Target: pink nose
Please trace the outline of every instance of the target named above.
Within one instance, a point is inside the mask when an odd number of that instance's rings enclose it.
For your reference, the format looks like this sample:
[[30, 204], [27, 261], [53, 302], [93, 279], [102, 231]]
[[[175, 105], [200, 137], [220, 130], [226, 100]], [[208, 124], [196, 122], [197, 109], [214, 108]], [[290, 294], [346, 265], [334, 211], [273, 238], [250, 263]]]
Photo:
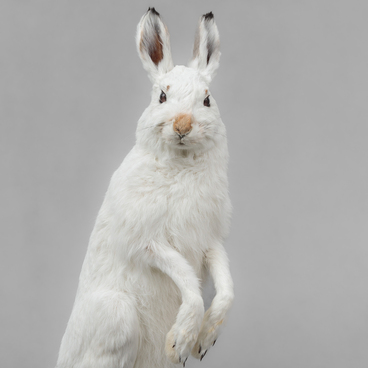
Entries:
[[175, 118], [173, 126], [174, 131], [180, 136], [183, 136], [189, 133], [192, 129], [192, 119], [191, 115], [187, 114], [180, 114]]

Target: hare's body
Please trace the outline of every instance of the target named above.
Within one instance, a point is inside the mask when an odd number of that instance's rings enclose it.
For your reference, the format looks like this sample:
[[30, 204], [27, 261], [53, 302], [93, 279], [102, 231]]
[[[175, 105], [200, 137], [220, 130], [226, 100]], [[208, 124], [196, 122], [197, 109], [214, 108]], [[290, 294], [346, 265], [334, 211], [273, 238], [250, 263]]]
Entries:
[[[173, 280], [157, 268], [147, 267], [142, 258], [149, 257], [152, 242], [162, 243], [183, 254], [200, 280], [204, 276], [203, 257], [212, 244], [220, 241], [228, 226], [229, 200], [223, 194], [226, 187], [225, 162], [214, 161], [209, 153], [201, 157], [182, 157], [162, 163], [149, 153], [135, 146], [113, 177], [97, 219], [81, 274], [79, 288], [73, 312], [63, 343], [66, 357], [77, 347], [79, 353], [70, 357], [85, 362], [81, 366], [88, 366], [84, 360], [89, 359], [88, 348], [94, 358], [99, 349], [101, 358], [119, 362], [115, 367], [121, 367], [120, 360], [126, 352], [127, 344], [133, 353], [138, 349], [135, 368], [160, 367], [169, 367], [173, 364], [164, 355], [165, 336], [173, 325], [181, 302], [180, 292]], [[82, 339], [86, 350], [79, 348]], [[226, 157], [226, 145], [222, 156], [218, 151], [219, 156]], [[140, 165], [134, 165], [139, 157]], [[86, 323], [79, 319], [84, 316]]]
[[[197, 70], [179, 66], [165, 71], [164, 75], [156, 76], [152, 102], [140, 119], [137, 130], [137, 143], [113, 176], [95, 224], [81, 273], [75, 304], [61, 345], [57, 368], [165, 368], [179, 362], [184, 363], [190, 352], [197, 358], [202, 357], [215, 340], [226, 313], [232, 301], [232, 283], [222, 242], [228, 230], [230, 214], [230, 204], [227, 187], [227, 161], [228, 157], [225, 128], [220, 118], [215, 101], [211, 100], [213, 108], [195, 106], [197, 96], [208, 95], [207, 82]], [[203, 303], [199, 289], [208, 270], [212, 276], [217, 292], [211, 307], [203, 317]], [[144, 30], [145, 21], [161, 22], [155, 10], [150, 10], [140, 23]], [[167, 103], [163, 104], [162, 91], [159, 106], [156, 94], [165, 89], [168, 96]], [[169, 102], [169, 89], [173, 96]]]

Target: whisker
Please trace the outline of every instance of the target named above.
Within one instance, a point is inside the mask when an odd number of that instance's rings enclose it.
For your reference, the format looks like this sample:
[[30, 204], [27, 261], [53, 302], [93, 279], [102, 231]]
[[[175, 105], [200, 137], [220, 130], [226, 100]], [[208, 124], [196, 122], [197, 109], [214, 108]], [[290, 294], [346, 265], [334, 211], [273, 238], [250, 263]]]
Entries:
[[137, 130], [137, 132], [145, 130], [152, 128], [156, 127], [155, 126], [155, 125], [151, 126], [150, 126]]
[[[161, 124], [156, 124], [143, 128], [139, 130], [136, 131], [138, 132], [142, 131], [144, 130], [153, 128], [162, 126], [165, 123], [159, 123]], [[210, 131], [211, 127], [202, 125], [201, 128], [206, 131]], [[226, 138], [228, 136], [221, 133], [214, 131], [211, 132], [211, 133], [220, 135]]]
[[156, 124], [154, 125], [143, 128], [139, 130], [136, 131], [139, 132], [147, 129], [152, 128], [159, 126], [159, 125]]
[[216, 131], [211, 131], [211, 128], [212, 127], [206, 126], [201, 127], [206, 131], [210, 131], [212, 132], [210, 133], [218, 134], [226, 138], [227, 138], [227, 135], [225, 135]]
[[227, 138], [227, 135], [222, 134], [218, 132], [213, 132], [216, 134], [218, 134], [226, 138]]

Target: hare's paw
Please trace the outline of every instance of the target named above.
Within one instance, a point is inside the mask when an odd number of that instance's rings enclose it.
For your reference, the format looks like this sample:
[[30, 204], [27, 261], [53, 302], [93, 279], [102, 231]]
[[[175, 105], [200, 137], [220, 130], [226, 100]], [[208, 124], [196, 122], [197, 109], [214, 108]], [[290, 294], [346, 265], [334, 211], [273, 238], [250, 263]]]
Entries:
[[231, 306], [234, 297], [232, 291], [227, 293], [217, 294], [213, 300], [210, 308], [206, 312], [203, 319], [197, 341], [191, 353], [195, 358], [202, 360], [209, 348], [214, 345], [222, 329], [225, 318], [227, 312]]
[[225, 320], [223, 319], [214, 318], [211, 314], [211, 307], [205, 314], [197, 340], [192, 350], [191, 354], [196, 358], [202, 360], [206, 354], [210, 347], [214, 345], [217, 339], [220, 332], [221, 326]]
[[167, 335], [166, 338], [166, 346], [165, 348], [167, 357], [174, 363], [182, 363], [185, 367], [185, 363], [197, 339], [198, 334], [194, 334], [183, 330], [179, 331], [174, 325], [173, 327]]
[[166, 347], [165, 345], [166, 354], [173, 363], [182, 363], [185, 367], [185, 363], [193, 348], [198, 338], [198, 335], [203, 317], [203, 302], [200, 298], [197, 303], [191, 303], [187, 305], [182, 305], [181, 309], [178, 314], [177, 320], [176, 322], [166, 336]]

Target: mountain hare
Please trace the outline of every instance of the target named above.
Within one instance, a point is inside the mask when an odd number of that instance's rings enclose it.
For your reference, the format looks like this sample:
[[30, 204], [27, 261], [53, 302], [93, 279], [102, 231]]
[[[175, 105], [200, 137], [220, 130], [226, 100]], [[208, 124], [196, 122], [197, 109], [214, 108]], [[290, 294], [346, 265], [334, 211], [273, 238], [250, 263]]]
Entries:
[[[60, 349], [57, 368], [169, 368], [180, 362], [184, 365], [190, 353], [201, 360], [217, 338], [222, 324], [233, 299], [233, 285], [229, 269], [227, 256], [222, 244], [228, 231], [231, 208], [228, 192], [227, 167], [228, 153], [225, 126], [221, 120], [217, 104], [210, 94], [208, 86], [219, 64], [219, 36], [212, 12], [201, 16], [196, 36], [193, 58], [188, 67], [173, 65], [167, 28], [154, 8], [150, 8], [138, 23], [137, 44], [139, 56], [153, 83], [151, 102], [139, 120], [136, 135], [136, 144], [113, 175], [93, 230], [80, 276], [78, 289], [73, 309]], [[217, 293], [205, 315], [201, 288], [207, 272], [212, 276]]]

